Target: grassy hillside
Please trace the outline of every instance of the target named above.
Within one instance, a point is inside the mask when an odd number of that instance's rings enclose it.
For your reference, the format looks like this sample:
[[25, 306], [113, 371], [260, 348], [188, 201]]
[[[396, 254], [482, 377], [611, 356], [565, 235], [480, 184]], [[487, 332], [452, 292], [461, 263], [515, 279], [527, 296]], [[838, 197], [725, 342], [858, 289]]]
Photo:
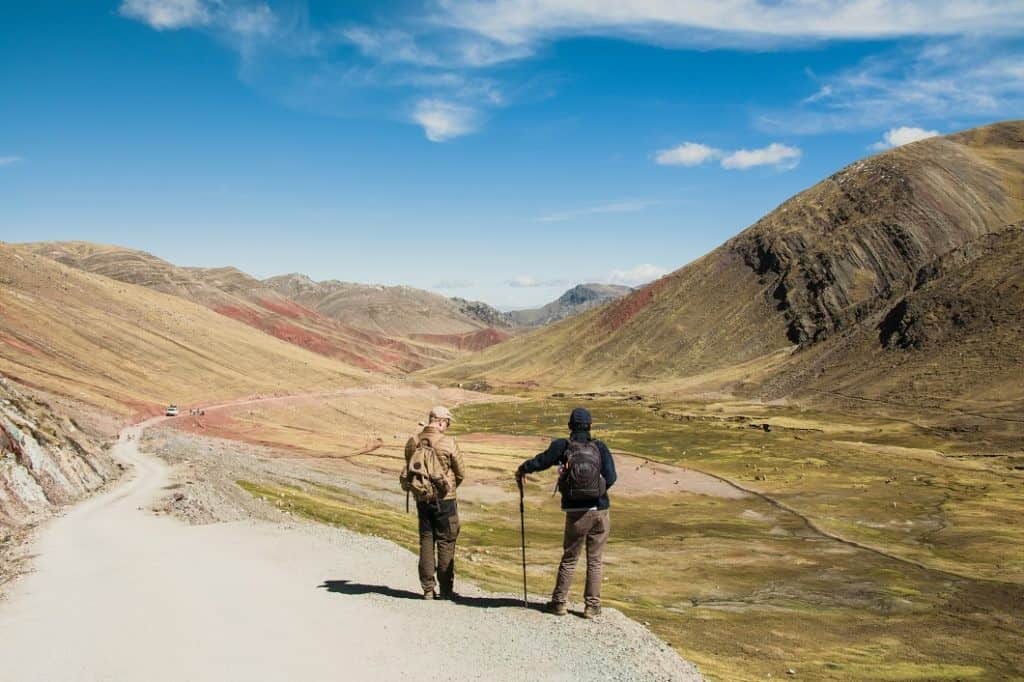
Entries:
[[52, 242], [22, 245], [27, 249], [74, 267], [124, 282], [140, 285], [198, 303], [280, 339], [318, 353], [371, 371], [398, 372], [422, 368], [453, 357], [453, 351], [442, 344], [389, 337], [381, 333], [349, 326], [294, 301], [272, 289], [259, 280], [233, 267], [211, 268], [189, 268], [177, 266], [145, 252], [120, 247], [81, 242]]
[[332, 318], [357, 328], [394, 336], [408, 337], [414, 334], [427, 334], [439, 337], [447, 336], [455, 338], [496, 327], [505, 328], [512, 325], [500, 312], [482, 303], [447, 298], [441, 295], [407, 286], [387, 286], [362, 284], [333, 280], [317, 282], [301, 274], [290, 274], [265, 279], [266, 286], [299, 303]]
[[184, 299], [65, 266], [55, 261], [8, 244], [0, 244], [0, 373], [18, 381], [124, 413], [150, 411], [171, 401], [188, 404], [262, 392], [328, 389], [369, 383], [370, 376], [354, 367], [285, 342]]
[[[915, 288], [919, 273], [946, 255], [1024, 218], [1024, 122], [1015, 121], [915, 143], [857, 162], [792, 198], [745, 231], [702, 258], [616, 302], [495, 347], [476, 356], [428, 371], [428, 375], [449, 382], [483, 378], [494, 383], [537, 383], [547, 386], [608, 388], [710, 377], [706, 383], [730, 390], [757, 390], [768, 378], [799, 373], [812, 358], [824, 362], [829, 349], [843, 348], [845, 361], [867, 366], [882, 352], [905, 352], [878, 345], [849, 344], [850, 335], [866, 335]], [[1008, 273], [1009, 262], [993, 258], [983, 262], [995, 282]], [[920, 369], [912, 360], [896, 367], [908, 377]], [[787, 392], [782, 383], [775, 382], [775, 392]], [[990, 343], [984, 334], [977, 343]]]

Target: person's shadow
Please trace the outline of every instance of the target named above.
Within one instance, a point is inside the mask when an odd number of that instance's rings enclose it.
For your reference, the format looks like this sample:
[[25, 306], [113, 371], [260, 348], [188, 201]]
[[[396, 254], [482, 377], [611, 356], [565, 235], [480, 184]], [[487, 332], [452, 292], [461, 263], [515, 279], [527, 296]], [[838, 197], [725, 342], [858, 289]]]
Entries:
[[[318, 588], [334, 593], [354, 596], [374, 594], [400, 599], [423, 600], [423, 594], [407, 590], [394, 588], [383, 585], [373, 585], [354, 582], [347, 580], [325, 580]], [[482, 608], [523, 608], [523, 600], [507, 597], [478, 597], [459, 595], [454, 599], [454, 603], [459, 605]], [[541, 605], [530, 603], [528, 609], [541, 610]]]

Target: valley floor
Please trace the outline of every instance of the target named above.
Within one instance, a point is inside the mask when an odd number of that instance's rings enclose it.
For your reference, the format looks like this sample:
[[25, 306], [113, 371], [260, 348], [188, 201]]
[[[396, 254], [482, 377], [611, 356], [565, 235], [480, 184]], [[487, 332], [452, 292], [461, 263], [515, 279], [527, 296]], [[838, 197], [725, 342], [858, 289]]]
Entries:
[[388, 541], [290, 518], [242, 492], [231, 480], [238, 475], [281, 475], [282, 462], [264, 462], [231, 446], [234, 457], [208, 457], [225, 443], [187, 435], [173, 442], [179, 447], [173, 465], [139, 450], [140, 436], [147, 425], [124, 430], [113, 454], [133, 469], [119, 484], [42, 526], [34, 545], [33, 571], [10, 585], [9, 598], [0, 604], [0, 680], [259, 680], [398, 679], [621, 679], [700, 679], [699, 673], [647, 630], [612, 609], [597, 624], [574, 617], [560, 619], [522, 608], [516, 598], [490, 596], [463, 581], [457, 585], [466, 598], [459, 604], [419, 601], [414, 556]]

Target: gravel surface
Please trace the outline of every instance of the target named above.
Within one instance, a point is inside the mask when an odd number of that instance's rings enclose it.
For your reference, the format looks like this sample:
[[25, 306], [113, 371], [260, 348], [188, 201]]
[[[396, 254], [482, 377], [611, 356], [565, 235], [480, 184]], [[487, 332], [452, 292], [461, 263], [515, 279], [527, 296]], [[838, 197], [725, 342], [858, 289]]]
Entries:
[[555, 680], [700, 680], [696, 669], [643, 627], [610, 608], [598, 621], [552, 616], [520, 607], [514, 597], [488, 595], [461, 581], [462, 603], [420, 601], [413, 554], [390, 542], [289, 518], [224, 486], [238, 473], [228, 460], [257, 472], [289, 464], [234, 454], [192, 458], [181, 454], [181, 445], [231, 449], [224, 444], [184, 441], [164, 446], [179, 453], [175, 466], [138, 450], [140, 428], [126, 429], [114, 453], [134, 469], [118, 486], [79, 505], [41, 528], [35, 544], [35, 572], [13, 583], [9, 600], [0, 604], [0, 680], [334, 680], [338, 679]]

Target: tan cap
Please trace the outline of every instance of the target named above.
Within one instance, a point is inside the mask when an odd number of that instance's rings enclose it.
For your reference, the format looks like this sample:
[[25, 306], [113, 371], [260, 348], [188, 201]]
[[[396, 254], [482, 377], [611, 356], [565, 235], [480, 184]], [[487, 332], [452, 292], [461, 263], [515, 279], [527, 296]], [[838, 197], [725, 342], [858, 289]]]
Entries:
[[452, 414], [449, 409], [443, 406], [436, 406], [431, 409], [429, 416], [430, 420], [440, 420], [445, 419], [453, 422]]

